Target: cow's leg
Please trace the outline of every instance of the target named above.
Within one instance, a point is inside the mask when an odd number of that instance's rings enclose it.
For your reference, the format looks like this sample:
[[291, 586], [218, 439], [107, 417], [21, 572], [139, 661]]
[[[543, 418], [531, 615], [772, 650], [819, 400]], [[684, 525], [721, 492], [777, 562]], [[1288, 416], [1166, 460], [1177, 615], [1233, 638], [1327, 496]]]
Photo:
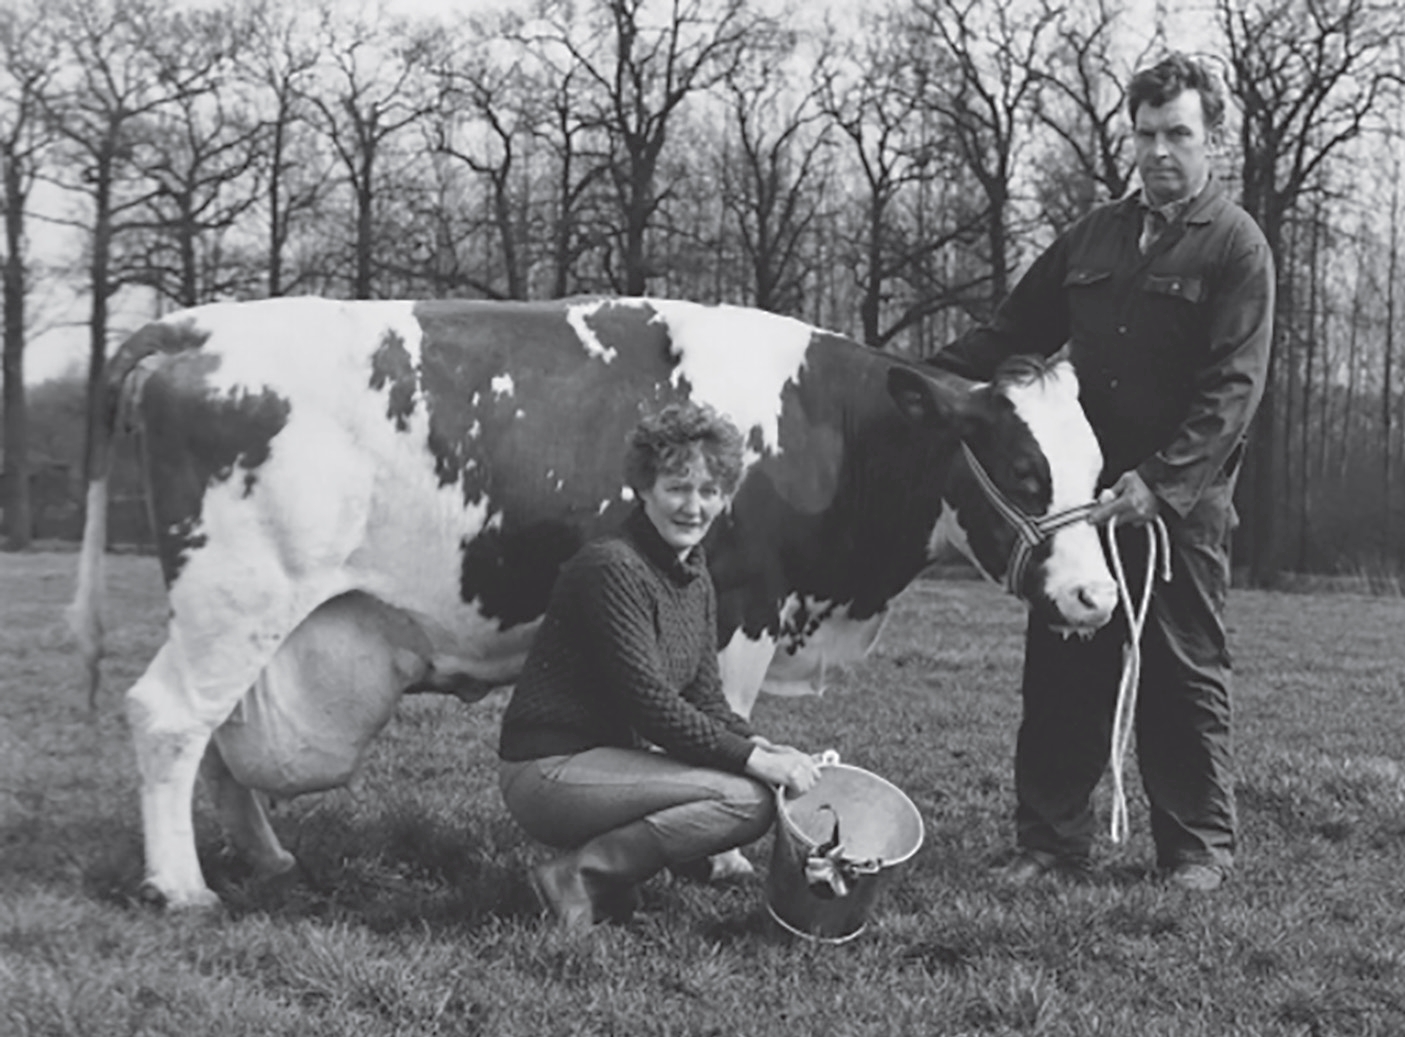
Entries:
[[[194, 788], [203, 756], [216, 728], [226, 719], [256, 679], [282, 640], [270, 635], [267, 627], [231, 622], [224, 627], [219, 638], [203, 640], [199, 653], [183, 650], [184, 634], [173, 622], [171, 634], [138, 682], [127, 692], [126, 706], [141, 780], [141, 800], [146, 868], [143, 895], [174, 909], [218, 907], [218, 898], [206, 885], [196, 852], [193, 821]], [[264, 641], [258, 650], [248, 650], [259, 638]]]
[[192, 815], [194, 786], [202, 757], [215, 725], [199, 719], [188, 705], [181, 671], [173, 644], [168, 640], [127, 695], [126, 705], [141, 782], [141, 804], [146, 872], [143, 894], [173, 909], [217, 907], [218, 899], [205, 883], [196, 852]]
[[217, 744], [213, 741], [207, 746], [200, 769], [200, 773], [217, 811], [222, 826], [237, 852], [249, 862], [258, 878], [265, 879], [276, 877], [293, 869], [297, 865], [294, 856], [282, 847], [268, 820], [261, 795], [238, 782], [225, 762]]
[[751, 640], [739, 628], [719, 653], [719, 670], [725, 696], [732, 710], [744, 718], [750, 717], [768, 669], [775, 655], [776, 643], [770, 637], [763, 635], [760, 640]]

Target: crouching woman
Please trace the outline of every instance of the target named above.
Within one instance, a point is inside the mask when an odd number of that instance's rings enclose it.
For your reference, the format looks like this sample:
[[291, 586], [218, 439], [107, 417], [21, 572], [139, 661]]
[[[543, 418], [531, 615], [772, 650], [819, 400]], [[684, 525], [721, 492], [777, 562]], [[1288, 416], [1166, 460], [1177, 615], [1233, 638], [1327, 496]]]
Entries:
[[587, 544], [562, 568], [541, 626], [504, 716], [499, 746], [501, 791], [508, 810], [530, 836], [568, 852], [532, 869], [529, 878], [538, 900], [566, 930], [584, 930], [601, 921], [627, 919], [638, 902], [637, 885], [666, 866], [684, 872], [714, 854], [747, 844], [765, 833], [773, 820], [773, 787], [805, 792], [817, 781], [818, 769], [811, 755], [766, 741], [730, 709], [722, 693], [717, 662], [715, 593], [700, 544], [738, 483], [742, 464], [742, 441], [735, 426], [705, 406], [675, 403], [642, 420], [631, 435], [624, 472], [638, 503], [616, 535]]

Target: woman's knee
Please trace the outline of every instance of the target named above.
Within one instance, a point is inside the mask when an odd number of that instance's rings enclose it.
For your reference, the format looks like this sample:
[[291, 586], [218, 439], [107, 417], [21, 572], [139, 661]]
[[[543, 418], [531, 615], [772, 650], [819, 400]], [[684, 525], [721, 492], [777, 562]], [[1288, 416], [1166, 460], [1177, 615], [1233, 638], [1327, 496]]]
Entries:
[[734, 780], [728, 783], [726, 798], [729, 809], [737, 819], [739, 826], [746, 835], [745, 842], [753, 841], [769, 830], [774, 820], [775, 810], [775, 793], [768, 785], [746, 776], [736, 776]]

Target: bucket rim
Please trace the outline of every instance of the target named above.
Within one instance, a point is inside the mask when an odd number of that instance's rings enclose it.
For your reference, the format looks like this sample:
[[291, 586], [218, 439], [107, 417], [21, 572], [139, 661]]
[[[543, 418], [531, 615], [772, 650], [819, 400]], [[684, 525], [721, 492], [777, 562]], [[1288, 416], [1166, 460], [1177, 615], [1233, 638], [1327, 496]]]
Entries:
[[[820, 763], [820, 769], [835, 769], [855, 772], [875, 780], [895, 793], [910, 810], [917, 823], [917, 834], [911, 849], [899, 857], [881, 859], [881, 864], [885, 868], [904, 863], [916, 854], [925, 841], [925, 825], [921, 813], [908, 795], [893, 782], [865, 768], [841, 762], [827, 762]], [[787, 789], [783, 786], [776, 786], [775, 791], [777, 814], [789, 835], [799, 841], [808, 850], [813, 850], [820, 845], [795, 824], [788, 811]]]
[[765, 906], [766, 912], [774, 922], [791, 935], [810, 942], [833, 946], [841, 945], [850, 942], [865, 932], [868, 927], [867, 920], [863, 921], [857, 928], [848, 933], [836, 936], [821, 935], [798, 928], [787, 921], [777, 912], [772, 904], [768, 902]]

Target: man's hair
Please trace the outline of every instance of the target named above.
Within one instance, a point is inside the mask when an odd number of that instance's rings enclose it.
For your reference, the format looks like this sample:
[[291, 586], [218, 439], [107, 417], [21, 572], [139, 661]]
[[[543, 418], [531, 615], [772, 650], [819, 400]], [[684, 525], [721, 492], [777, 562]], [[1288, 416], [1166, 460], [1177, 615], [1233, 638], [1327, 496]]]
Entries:
[[685, 401], [670, 404], [642, 418], [631, 433], [624, 463], [624, 474], [627, 485], [638, 493], [653, 487], [659, 475], [684, 470], [696, 452], [700, 451], [709, 472], [728, 496], [733, 493], [740, 479], [743, 459], [743, 440], [735, 425], [706, 404]]
[[1144, 102], [1158, 108], [1186, 90], [1194, 90], [1200, 94], [1206, 130], [1216, 130], [1222, 125], [1225, 112], [1225, 98], [1219, 79], [1205, 64], [1180, 52], [1173, 52], [1153, 66], [1137, 72], [1130, 82], [1127, 93], [1129, 115], [1135, 123], [1136, 112]]

